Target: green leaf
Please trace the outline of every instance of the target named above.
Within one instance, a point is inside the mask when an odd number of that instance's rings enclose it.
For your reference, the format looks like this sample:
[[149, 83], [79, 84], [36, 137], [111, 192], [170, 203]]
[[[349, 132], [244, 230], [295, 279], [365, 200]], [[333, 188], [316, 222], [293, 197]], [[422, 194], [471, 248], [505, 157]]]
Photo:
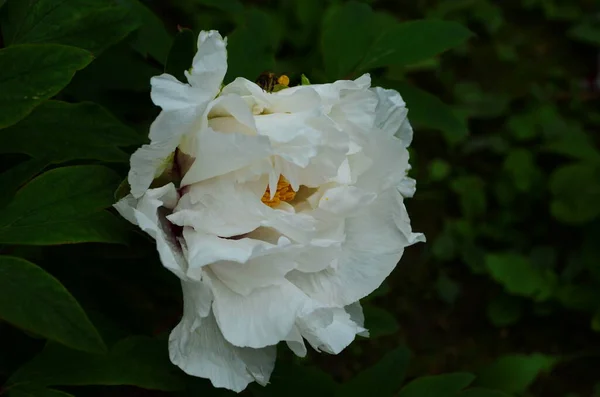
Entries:
[[93, 103], [85, 103], [73, 104], [56, 101], [48, 101], [37, 108], [23, 121], [9, 128], [0, 135], [0, 153], [23, 153], [35, 158], [42, 159], [56, 163], [69, 161], [77, 159], [92, 159], [110, 162], [128, 162], [130, 156], [118, 148], [124, 146], [141, 145], [145, 140], [133, 130], [123, 124], [103, 108]]
[[97, 331], [75, 299], [63, 286], [60, 282], [35, 264], [20, 258], [7, 256], [0, 256], [0, 318], [20, 328], [66, 345], [75, 349], [96, 353], [105, 351], [105, 345]]
[[311, 83], [307, 76], [306, 77], [303, 73], [301, 76], [301, 85], [310, 85]]
[[172, 365], [168, 357], [167, 341], [143, 336], [133, 336], [119, 341], [104, 355], [89, 354], [65, 348], [59, 345], [51, 343], [47, 345], [43, 351], [31, 361], [19, 369], [8, 381], [8, 385], [24, 383], [37, 386], [122, 385], [129, 385], [158, 390], [173, 391], [183, 389], [182, 374], [176, 367]]
[[228, 38], [228, 69], [225, 81], [230, 81], [237, 77], [244, 77], [253, 81], [257, 79], [262, 72], [269, 71], [273, 71], [275, 63], [274, 55], [277, 44], [274, 39], [276, 35], [276, 28], [275, 23], [271, 16], [265, 12], [258, 9], [251, 9], [246, 12], [241, 23]]
[[494, 326], [499, 327], [503, 327], [512, 325], [520, 319], [522, 315], [522, 309], [521, 302], [518, 298], [505, 294], [501, 294], [490, 301], [487, 307], [487, 317]]
[[362, 60], [372, 41], [373, 27], [373, 12], [367, 4], [351, 1], [343, 6], [331, 9], [324, 20], [323, 31], [321, 41], [321, 46], [326, 70], [328, 75], [333, 79], [348, 78]]
[[157, 61], [162, 64], [165, 64], [172, 39], [163, 22], [153, 11], [137, 0], [118, 0], [126, 4], [131, 8], [132, 12], [141, 22], [141, 26], [132, 34], [131, 46], [143, 56], [151, 55]]
[[555, 153], [570, 157], [574, 159], [597, 164], [600, 163], [600, 153], [590, 135], [583, 130], [577, 127], [575, 123], [572, 124], [568, 131], [555, 137], [542, 147], [543, 152], [544, 151]]
[[197, 50], [196, 39], [196, 35], [191, 29], [181, 29], [174, 39], [168, 55], [165, 67], [165, 72], [174, 76], [180, 81], [184, 82], [188, 80], [183, 73], [191, 68], [194, 56]]
[[597, 22], [592, 19], [588, 19], [590, 20], [585, 20], [571, 28], [567, 33], [567, 35], [575, 39], [590, 43], [591, 44], [600, 47], [600, 26]]
[[559, 360], [555, 357], [539, 354], [534, 354], [530, 355], [509, 355], [501, 357], [480, 372], [475, 385], [512, 393], [520, 394], [525, 392], [541, 373], [551, 371]]
[[0, 50], [0, 109], [0, 128], [5, 128], [17, 122], [26, 116], [37, 106], [49, 98], [55, 95], [70, 82], [76, 71], [82, 69], [92, 61], [93, 57], [89, 52], [72, 47], [52, 44], [53, 45], [19, 45]]
[[520, 255], [506, 253], [508, 254], [488, 254], [485, 259], [485, 265], [492, 277], [499, 283], [504, 286], [507, 291], [512, 294], [529, 297], [539, 301], [547, 300], [553, 293], [555, 289], [557, 279], [555, 274], [549, 269], [544, 270], [535, 268], [531, 263], [527, 257]]
[[458, 392], [466, 387], [473, 382], [475, 376], [469, 373], [452, 373], [440, 375], [420, 377], [407, 384], [400, 392], [397, 397], [454, 397]]
[[113, 193], [120, 181], [119, 176], [106, 167], [91, 165], [57, 168], [40, 175], [20, 190], [10, 204], [0, 211], [0, 242], [12, 244], [25, 244], [38, 245], [89, 242], [123, 242], [123, 234], [119, 221], [109, 213], [100, 211], [113, 203]]
[[504, 161], [504, 168], [518, 190], [525, 192], [530, 190], [536, 178], [540, 175], [540, 171], [535, 162], [533, 154], [528, 150], [521, 148], [514, 148], [509, 151]]
[[6, 6], [2, 11], [0, 22], [2, 26], [2, 32], [6, 45], [10, 45], [26, 43], [50, 43], [70, 45], [88, 50], [96, 54], [126, 37], [131, 32], [139, 26], [138, 22], [128, 8], [116, 6], [110, 1], [84, 0], [66, 0], [58, 2], [54, 0], [8, 0]]
[[238, 0], [195, 0], [196, 3], [206, 6], [215, 8], [228, 13], [238, 13], [244, 11], [243, 3]]
[[450, 184], [451, 189], [459, 196], [462, 212], [464, 216], [470, 219], [478, 216], [484, 214], [487, 206], [487, 202], [484, 189], [485, 185], [484, 181], [476, 175], [465, 175], [453, 179]]
[[438, 278], [435, 285], [437, 292], [439, 296], [445, 303], [450, 305], [454, 304], [460, 293], [461, 289], [460, 285], [455, 281], [446, 275], [447, 274], [441, 273]]
[[30, 387], [25, 385], [25, 386], [19, 385], [8, 390], [8, 396], [11, 397], [74, 397], [73, 395], [60, 391], [51, 389]]
[[410, 351], [405, 347], [399, 347], [385, 355], [381, 360], [371, 367], [364, 370], [349, 381], [341, 385], [336, 395], [342, 397], [349, 397], [370, 395], [373, 390], [377, 390], [377, 395], [382, 397], [393, 396], [398, 390], [404, 381], [410, 358]]
[[467, 137], [469, 132], [465, 124], [456, 114], [451, 107], [443, 102], [435, 96], [415, 86], [402, 82], [389, 82], [390, 87], [399, 91], [403, 98], [409, 111], [407, 116], [412, 124], [425, 128], [435, 129], [443, 132], [446, 139], [450, 144], [455, 144], [462, 141]]
[[451, 169], [450, 164], [446, 161], [442, 159], [433, 159], [429, 165], [429, 176], [432, 181], [441, 181], [445, 179], [450, 173]]
[[417, 63], [428, 59], [436, 55], [463, 43], [472, 36], [471, 32], [463, 26], [455, 22], [436, 20], [417, 20], [398, 24], [381, 35], [370, 47], [359, 67], [361, 71], [391, 65], [400, 65], [404, 66]]
[[458, 394], [457, 397], [511, 397], [511, 396], [501, 391], [482, 388], [470, 388]]
[[600, 202], [600, 167], [595, 164], [589, 164], [581, 162], [566, 165], [557, 169], [551, 174], [549, 183], [553, 198], [550, 208], [552, 215], [560, 221], [569, 224], [579, 224], [592, 221], [600, 215], [600, 207], [597, 202]]
[[[0, 197], [0, 209], [10, 202], [18, 189], [33, 177], [43, 170], [48, 164], [46, 160], [31, 159], [22, 162], [0, 174], [0, 187], [2, 185], [3, 193]], [[2, 139], [2, 135], [0, 135], [0, 140]]]
[[399, 329], [399, 325], [395, 317], [389, 312], [381, 308], [371, 305], [363, 305], [363, 309], [365, 318], [365, 326], [369, 331], [370, 338], [375, 338], [396, 333]]

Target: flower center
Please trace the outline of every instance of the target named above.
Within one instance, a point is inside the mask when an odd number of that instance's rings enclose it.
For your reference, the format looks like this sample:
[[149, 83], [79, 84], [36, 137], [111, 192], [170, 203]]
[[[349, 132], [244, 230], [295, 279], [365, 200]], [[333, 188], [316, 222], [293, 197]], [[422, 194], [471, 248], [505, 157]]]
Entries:
[[270, 188], [268, 186], [261, 200], [265, 204], [270, 207], [273, 208], [277, 207], [282, 201], [287, 202], [291, 201], [296, 197], [296, 192], [292, 188], [290, 184], [285, 177], [281, 176], [280, 177], [277, 184], [277, 189], [272, 199], [271, 198]]

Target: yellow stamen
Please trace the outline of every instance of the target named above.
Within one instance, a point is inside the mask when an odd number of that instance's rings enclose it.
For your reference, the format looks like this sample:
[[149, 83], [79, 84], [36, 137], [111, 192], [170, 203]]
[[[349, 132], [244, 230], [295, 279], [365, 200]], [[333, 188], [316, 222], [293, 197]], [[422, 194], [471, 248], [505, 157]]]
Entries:
[[290, 81], [289, 77], [285, 75], [281, 75], [277, 80], [278, 84], [285, 86], [289, 86]]
[[277, 184], [277, 189], [272, 199], [271, 198], [270, 189], [268, 186], [261, 200], [265, 204], [270, 207], [273, 208], [277, 207], [282, 201], [287, 202], [291, 201], [295, 198], [296, 192], [292, 188], [290, 184], [285, 177], [281, 176], [280, 177]]

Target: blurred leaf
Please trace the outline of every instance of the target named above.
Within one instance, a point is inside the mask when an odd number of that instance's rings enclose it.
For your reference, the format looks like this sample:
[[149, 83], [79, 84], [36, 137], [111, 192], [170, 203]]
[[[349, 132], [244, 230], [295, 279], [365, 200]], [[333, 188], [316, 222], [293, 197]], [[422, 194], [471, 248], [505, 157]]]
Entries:
[[480, 388], [470, 388], [458, 394], [457, 397], [511, 397], [511, 396], [503, 392], [495, 390]]
[[69, 83], [76, 71], [82, 69], [92, 61], [93, 57], [89, 52], [72, 47], [52, 44], [53, 45], [22, 45], [5, 48], [0, 50], [0, 107], [2, 111], [0, 115], [0, 128], [4, 128], [17, 122], [26, 116], [37, 106], [47, 99], [55, 95], [65, 86]]
[[583, 130], [578, 128], [573, 122], [568, 131], [563, 131], [563, 134], [557, 136], [544, 145], [542, 146], [542, 150], [567, 156], [578, 160], [587, 161], [593, 163], [600, 163], [600, 153], [590, 135], [586, 134]]
[[433, 159], [429, 165], [429, 176], [432, 181], [441, 181], [445, 179], [449, 174], [451, 169], [449, 163], [442, 159]]
[[[377, 390], [377, 395], [382, 397], [393, 396], [403, 384], [410, 358], [410, 351], [404, 347], [399, 347], [385, 355], [381, 360], [371, 367], [364, 370], [349, 381], [341, 385], [336, 395], [342, 397], [355, 397], [371, 395], [374, 390]], [[416, 394], [408, 394], [402, 397], [417, 396]], [[401, 391], [399, 396], [403, 396]]]
[[600, 199], [600, 166], [583, 163], [573, 163], [561, 167], [555, 170], [550, 177], [550, 189], [553, 195], [553, 200], [550, 207], [552, 215], [560, 221], [569, 224], [578, 224], [588, 222], [594, 219], [600, 215], [600, 207], [598, 203]]
[[76, 349], [95, 353], [104, 352], [106, 348], [99, 334], [75, 299], [63, 286], [60, 282], [36, 265], [21, 258], [6, 256], [0, 256], [0, 318], [18, 327]]
[[51, 389], [41, 388], [32, 388], [27, 386], [23, 386], [19, 385], [8, 390], [8, 396], [11, 397], [75, 397], [70, 394], [60, 391]]
[[409, 111], [408, 116], [411, 123], [421, 127], [434, 129], [442, 131], [448, 143], [453, 144], [457, 143], [465, 139], [468, 134], [468, 130], [466, 126], [458, 116], [454, 112], [451, 107], [433, 95], [415, 86], [402, 82], [394, 82], [389, 85], [399, 91], [403, 98]]
[[381, 308], [372, 305], [364, 304], [363, 308], [365, 319], [365, 326], [369, 331], [370, 338], [375, 338], [396, 333], [399, 329], [399, 325], [395, 317], [389, 312]]
[[24, 383], [37, 386], [124, 385], [129, 385], [158, 390], [171, 391], [183, 389], [182, 374], [176, 367], [172, 365], [168, 357], [167, 341], [143, 336], [132, 336], [118, 342], [104, 355], [89, 354], [71, 350], [50, 342], [41, 353], [18, 370], [8, 381], [8, 385]]
[[57, 2], [56, 0], [9, 0], [0, 15], [0, 23], [6, 46], [25, 43], [50, 43], [70, 45], [88, 50], [94, 53], [98, 53], [104, 49], [121, 40], [139, 26], [133, 14], [125, 7], [120, 7], [109, 1], [85, 0], [69, 0]]
[[514, 148], [509, 151], [504, 161], [504, 170], [505, 170], [517, 189], [522, 192], [526, 192], [530, 190], [533, 184], [535, 179], [539, 176], [540, 172], [535, 162], [533, 154], [528, 150], [521, 148]]
[[341, 6], [330, 9], [323, 22], [321, 45], [325, 67], [329, 77], [333, 79], [348, 78], [366, 54], [373, 39], [373, 14], [371, 9], [367, 4], [351, 1]]
[[133, 34], [133, 39], [131, 43], [132, 47], [136, 49], [141, 55], [145, 57], [149, 54], [157, 61], [163, 65], [166, 61], [168, 52], [171, 45], [172, 37], [166, 29], [162, 20], [151, 10], [138, 0], [116, 0], [127, 5], [131, 8], [133, 14], [139, 19], [141, 26]]
[[[377, 38], [362, 59], [359, 69], [366, 70], [389, 65], [410, 65], [430, 58], [449, 49], [457, 46], [463, 43], [472, 36], [471, 32], [463, 26], [455, 22], [436, 20], [417, 20], [398, 24]], [[358, 29], [358, 34], [362, 33]]]
[[487, 206], [486, 197], [484, 191], [485, 184], [478, 176], [472, 175], [465, 175], [453, 179], [450, 184], [451, 189], [459, 196], [462, 212], [466, 218], [473, 218], [483, 214], [485, 211]]
[[194, 56], [197, 50], [196, 37], [195, 33], [189, 29], [181, 29], [174, 39], [171, 47], [169, 51], [165, 67], [165, 72], [174, 76], [181, 82], [187, 82], [184, 72], [191, 68]]
[[246, 11], [240, 24], [228, 37], [228, 68], [225, 80], [227, 83], [237, 77], [244, 77], [252, 81], [256, 80], [262, 72], [273, 71], [275, 63], [274, 53], [277, 44], [274, 40], [276, 28], [271, 16], [265, 12], [258, 9], [251, 9]]
[[451, 373], [441, 375], [420, 377], [407, 384], [400, 392], [397, 397], [454, 397], [460, 391], [473, 382], [475, 376], [468, 373]]
[[193, 0], [198, 4], [215, 8], [223, 11], [229, 13], [241, 13], [244, 9], [243, 3], [239, 0]]
[[492, 324], [497, 327], [506, 327], [515, 324], [522, 317], [522, 310], [521, 301], [516, 297], [505, 294], [500, 294], [490, 301], [487, 307], [487, 317]]
[[73, 104], [56, 101], [48, 101], [38, 107], [23, 121], [7, 129], [0, 137], [0, 153], [23, 153], [35, 158], [57, 163], [78, 159], [94, 159], [109, 162], [128, 162], [130, 156], [117, 147], [124, 146], [141, 145], [145, 140], [134, 131], [124, 125], [104, 109], [93, 103], [85, 103]]
[[283, 396], [290, 397], [304, 397], [308, 396], [315, 397], [331, 397], [336, 393], [337, 383], [326, 373], [315, 367], [310, 367], [298, 364], [287, 362], [278, 362], [272, 375], [268, 387], [264, 388], [260, 387], [260, 396], [277, 397]]
[[[3, 192], [2, 196], [0, 196], [0, 208], [1, 208], [8, 204], [18, 189], [33, 177], [43, 170], [48, 164], [46, 160], [33, 159], [29, 159], [18, 164], [0, 174], [0, 186], [2, 186]], [[2, 135], [0, 133], [0, 140], [2, 139]]]
[[504, 286], [507, 291], [512, 294], [533, 298], [538, 301], [543, 301], [548, 299], [552, 294], [556, 285], [556, 275], [550, 271], [543, 271], [532, 266], [531, 262], [525, 256], [514, 254], [504, 253], [506, 254], [488, 254], [485, 259], [486, 266], [492, 277], [499, 283]]
[[480, 372], [475, 385], [512, 393], [520, 394], [525, 392], [541, 373], [550, 372], [559, 360], [555, 357], [539, 354], [534, 354], [530, 355], [509, 355], [501, 357]]
[[572, 38], [586, 42], [600, 47], [600, 24], [599, 24], [591, 18], [590, 18], [572, 27], [567, 33]]
[[0, 242], [12, 244], [23, 244], [38, 245], [89, 242], [123, 242], [124, 234], [118, 227], [122, 224], [109, 213], [100, 211], [113, 203], [113, 193], [120, 181], [118, 175], [106, 167], [91, 165], [56, 168], [38, 176], [19, 191], [12, 202], [0, 211]]
[[460, 285], [455, 281], [442, 272], [438, 277], [435, 285], [438, 295], [442, 301], [444, 301], [446, 304], [453, 305], [461, 291]]

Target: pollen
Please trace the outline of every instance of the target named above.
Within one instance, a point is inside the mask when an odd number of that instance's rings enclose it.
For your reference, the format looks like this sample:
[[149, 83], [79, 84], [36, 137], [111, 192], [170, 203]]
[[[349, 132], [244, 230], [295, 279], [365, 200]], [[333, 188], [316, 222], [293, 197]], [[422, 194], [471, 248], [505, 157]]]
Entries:
[[288, 202], [293, 200], [296, 196], [296, 192], [292, 188], [291, 184], [281, 175], [277, 184], [277, 189], [272, 199], [271, 198], [270, 189], [268, 186], [261, 200], [264, 204], [272, 208], [276, 207], [282, 202]]
[[283, 86], [289, 86], [290, 81], [289, 77], [285, 75], [281, 75], [281, 77], [280, 75], [277, 81], [278, 83], [279, 84]]

